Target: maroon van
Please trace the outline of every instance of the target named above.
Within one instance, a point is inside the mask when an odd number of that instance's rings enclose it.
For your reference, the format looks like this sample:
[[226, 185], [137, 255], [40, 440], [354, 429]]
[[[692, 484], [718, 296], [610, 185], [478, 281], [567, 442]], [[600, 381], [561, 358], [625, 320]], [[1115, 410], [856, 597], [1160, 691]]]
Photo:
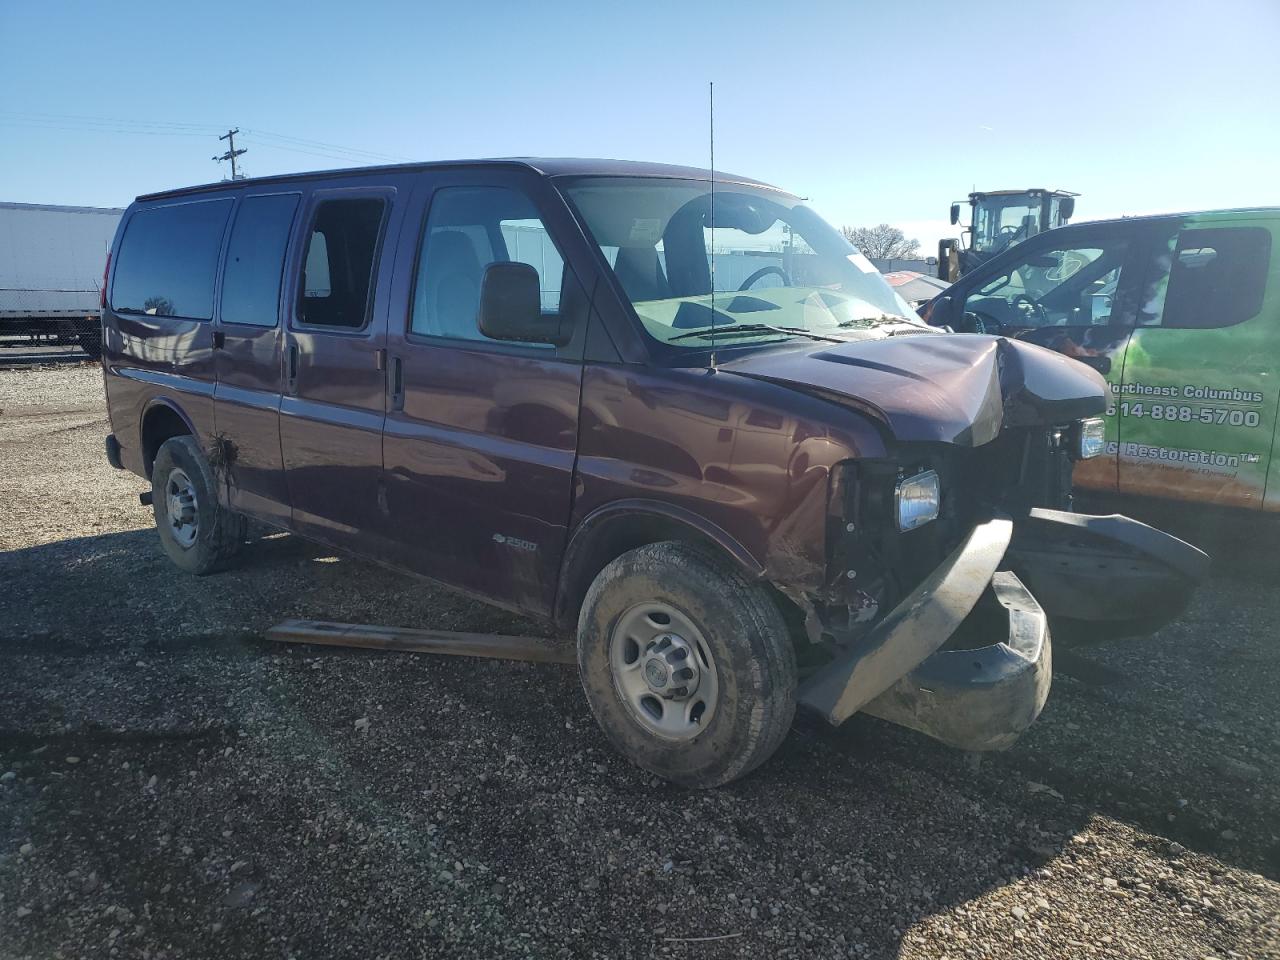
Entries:
[[643, 768], [685, 785], [722, 785], [761, 764], [786, 736], [797, 704], [838, 724], [860, 709], [971, 751], [1004, 748], [1037, 717], [1050, 688], [1050, 624], [1064, 622], [1113, 633], [1149, 631], [1178, 613], [1208, 562], [1198, 550], [1129, 518], [1071, 513], [1071, 463], [1102, 451], [1103, 379], [1088, 367], [1047, 350], [998, 336], [947, 333], [924, 326], [860, 253], [795, 197], [755, 181], [683, 167], [589, 160], [504, 160], [410, 165], [237, 181], [140, 197], [123, 216], [109, 263], [103, 346], [112, 463], [148, 478], [161, 545], [180, 568], [201, 575], [226, 565], [243, 544], [248, 516], [431, 579], [576, 635], [581, 678], [592, 709], [613, 744]]

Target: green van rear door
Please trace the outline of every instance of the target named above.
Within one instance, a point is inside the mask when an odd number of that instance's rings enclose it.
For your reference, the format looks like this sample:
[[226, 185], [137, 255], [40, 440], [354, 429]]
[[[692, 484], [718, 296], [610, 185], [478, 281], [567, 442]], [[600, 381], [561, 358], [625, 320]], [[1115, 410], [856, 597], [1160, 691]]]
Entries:
[[[1112, 398], [1118, 425], [1118, 489], [1123, 493], [1255, 509], [1262, 508], [1276, 427], [1280, 342], [1280, 219], [1274, 214], [1243, 212], [1196, 215], [1158, 223], [1150, 238], [1151, 248], [1136, 324], [1125, 351], [1119, 395]], [[1272, 490], [1268, 507], [1280, 510], [1280, 490]]]

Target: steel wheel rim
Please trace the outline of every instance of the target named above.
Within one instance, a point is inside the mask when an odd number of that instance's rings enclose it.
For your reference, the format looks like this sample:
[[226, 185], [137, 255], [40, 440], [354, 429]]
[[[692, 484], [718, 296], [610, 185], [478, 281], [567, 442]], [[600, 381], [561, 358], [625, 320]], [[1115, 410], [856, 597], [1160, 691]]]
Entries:
[[668, 741], [688, 741], [707, 729], [718, 704], [719, 686], [715, 662], [705, 637], [689, 617], [671, 605], [657, 601], [645, 601], [631, 606], [617, 619], [609, 639], [609, 666], [616, 692], [636, 722], [649, 733]]
[[184, 548], [190, 548], [195, 542], [198, 535], [198, 501], [194, 485], [184, 470], [176, 466], [170, 472], [166, 480], [164, 491], [169, 532], [175, 541]]

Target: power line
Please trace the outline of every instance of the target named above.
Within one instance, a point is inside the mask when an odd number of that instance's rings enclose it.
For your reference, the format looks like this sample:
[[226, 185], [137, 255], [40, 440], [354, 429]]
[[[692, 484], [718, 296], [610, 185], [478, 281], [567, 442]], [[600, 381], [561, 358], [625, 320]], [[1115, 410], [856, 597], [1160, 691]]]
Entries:
[[[67, 131], [85, 130], [127, 135], [132, 134], [151, 136], [203, 137], [226, 128], [204, 123], [126, 119], [67, 114], [0, 111], [0, 125]], [[390, 154], [256, 129], [236, 130], [245, 141], [251, 139], [258, 146], [348, 162], [375, 160], [383, 162], [410, 161], [414, 158]]]
[[243, 132], [247, 135], [295, 144], [305, 147], [311, 147], [348, 154], [358, 155], [391, 161], [400, 160], [410, 162], [413, 158], [350, 147], [319, 141], [283, 135], [260, 130], [247, 129]]
[[237, 169], [237, 157], [247, 152], [247, 148], [235, 149], [234, 136], [239, 132], [239, 128], [229, 130], [226, 134], [219, 137], [219, 141], [227, 140], [229, 145], [227, 151], [220, 156], [213, 156], [213, 160], [220, 162], [229, 160], [231, 164], [232, 182], [242, 178]]
[[395, 158], [384, 155], [365, 153], [335, 153], [323, 150], [318, 150], [281, 143], [270, 142], [259, 139], [260, 135], [256, 135], [251, 137], [242, 135], [243, 140], [261, 149], [278, 150], [337, 161], [350, 164], [367, 163], [371, 161], [386, 162], [412, 162], [407, 158]]
[[[101, 133], [113, 133], [131, 135], [186, 137], [195, 137], [203, 139], [210, 135], [210, 131], [200, 133], [158, 130], [111, 128], [102, 126], [90, 128]], [[49, 122], [17, 120], [11, 120], [0, 117], [0, 125], [20, 127], [30, 129], [51, 130], [73, 132], [83, 132], [85, 128], [81, 126], [70, 126]]]
[[0, 116], [6, 116], [18, 119], [44, 121], [68, 121], [92, 125], [123, 125], [147, 127], [179, 128], [208, 131], [216, 129], [222, 125], [199, 123], [164, 121], [137, 120], [120, 118], [95, 117], [91, 116], [33, 112], [0, 111]]

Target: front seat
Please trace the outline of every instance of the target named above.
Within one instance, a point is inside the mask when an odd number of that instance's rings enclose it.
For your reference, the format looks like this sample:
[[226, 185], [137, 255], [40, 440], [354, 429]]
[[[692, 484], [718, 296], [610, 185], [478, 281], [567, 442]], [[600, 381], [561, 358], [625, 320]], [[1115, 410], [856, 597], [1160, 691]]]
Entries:
[[482, 268], [472, 240], [463, 232], [456, 230], [442, 230], [429, 235], [424, 259], [425, 275], [420, 304], [425, 310], [426, 328], [423, 332], [436, 335], [472, 339], [476, 337]]
[[671, 298], [671, 291], [667, 278], [664, 274], [657, 250], [651, 246], [619, 247], [614, 265], [614, 272], [628, 297], [633, 303]]

